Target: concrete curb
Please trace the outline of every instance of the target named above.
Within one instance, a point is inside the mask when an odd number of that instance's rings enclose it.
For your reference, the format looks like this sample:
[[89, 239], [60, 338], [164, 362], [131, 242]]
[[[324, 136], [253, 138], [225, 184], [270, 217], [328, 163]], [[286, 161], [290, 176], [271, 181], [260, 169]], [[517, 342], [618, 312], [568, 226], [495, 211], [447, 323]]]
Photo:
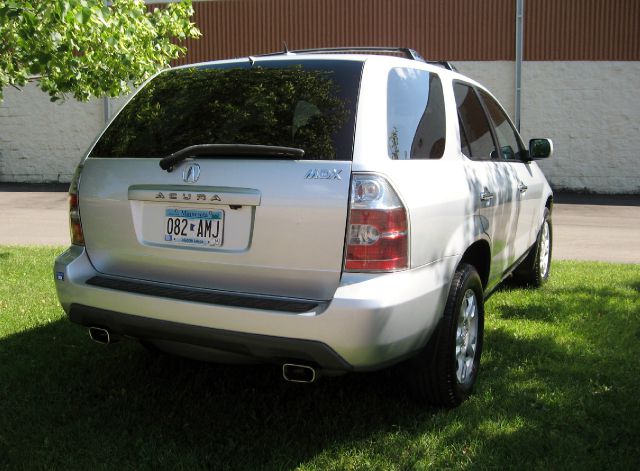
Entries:
[[0, 192], [68, 192], [69, 188], [69, 183], [24, 183], [4, 182], [0, 182]]

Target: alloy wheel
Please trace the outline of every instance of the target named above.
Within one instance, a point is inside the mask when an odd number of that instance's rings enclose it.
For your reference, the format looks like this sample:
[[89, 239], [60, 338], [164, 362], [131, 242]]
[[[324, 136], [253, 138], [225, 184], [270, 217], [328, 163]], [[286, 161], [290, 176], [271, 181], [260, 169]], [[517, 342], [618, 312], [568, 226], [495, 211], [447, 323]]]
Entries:
[[456, 346], [455, 350], [456, 364], [456, 375], [459, 382], [464, 383], [470, 380], [476, 353], [478, 337], [478, 305], [475, 292], [471, 289], [467, 289], [460, 307], [456, 336]]

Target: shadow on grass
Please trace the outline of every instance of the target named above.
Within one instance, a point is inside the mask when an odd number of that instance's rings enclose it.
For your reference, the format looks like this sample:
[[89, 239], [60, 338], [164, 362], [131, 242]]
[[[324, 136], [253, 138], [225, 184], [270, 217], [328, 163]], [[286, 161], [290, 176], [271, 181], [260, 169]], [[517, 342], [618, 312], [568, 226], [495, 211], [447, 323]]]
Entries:
[[[480, 431], [475, 438], [483, 443], [481, 449], [470, 461], [482, 460], [482, 468], [501, 469], [627, 469], [634, 466], [635, 435], [639, 430], [637, 422], [640, 411], [636, 399], [637, 379], [628, 378], [621, 383], [623, 354], [619, 352], [596, 355], [575, 352], [550, 337], [524, 338], [502, 329], [486, 332], [485, 339], [488, 348], [483, 359], [483, 369], [478, 394], [480, 401], [471, 401], [481, 414], [473, 426]], [[454, 443], [473, 443], [468, 428], [453, 428], [446, 441]]]
[[[62, 319], [5, 339], [0, 342], [0, 468], [83, 468], [288, 469], [302, 464], [315, 469], [341, 469], [358, 462], [361, 468], [464, 468], [473, 465], [483, 468], [619, 468], [632, 467], [640, 414], [636, 393], [640, 386], [636, 375], [629, 375], [629, 359], [640, 356], [638, 344], [622, 337], [630, 325], [627, 299], [614, 289], [583, 290], [574, 286], [532, 298], [525, 308], [489, 302], [482, 370], [476, 394], [458, 410], [442, 413], [410, 401], [402, 383], [392, 371], [324, 379], [313, 386], [284, 383], [276, 366], [232, 367], [195, 362], [147, 352], [130, 340], [106, 348], [89, 341], [86, 331]], [[528, 337], [508, 328], [491, 328], [493, 315], [516, 322], [533, 317], [548, 324], [557, 322], [565, 327], [557, 336], [540, 332]], [[582, 311], [573, 306], [585, 297], [593, 301]], [[565, 340], [574, 323], [577, 329]]]
[[550, 323], [565, 320], [561, 318], [568, 312], [575, 312], [577, 308], [582, 310], [586, 316], [610, 316], [625, 315], [627, 311], [627, 302], [637, 301], [637, 295], [626, 290], [627, 286], [633, 290], [638, 291], [640, 286], [640, 280], [621, 286], [613, 286], [609, 288], [575, 287], [577, 286], [557, 288], [550, 286], [544, 286], [544, 296], [530, 296], [531, 300], [525, 303], [519, 302], [519, 295], [530, 295], [532, 291], [522, 290], [521, 286], [514, 282], [504, 283], [496, 292], [512, 297], [513, 302], [500, 304], [488, 302], [488, 308], [500, 317], [504, 319], [540, 321]]
[[372, 432], [389, 429], [407, 416], [429, 420], [432, 410], [409, 402], [404, 390], [389, 372], [328, 378], [310, 386], [284, 383], [276, 366], [236, 367], [203, 363], [148, 352], [130, 340], [104, 347], [91, 342], [83, 329], [62, 320], [48, 325], [0, 341], [0, 356], [11, 360], [0, 363], [0, 414], [0, 451], [0, 465], [19, 466], [28, 458], [43, 466], [80, 468], [105, 464], [109, 467], [156, 467], [274, 469], [293, 466], [310, 459], [324, 449], [367, 438]]

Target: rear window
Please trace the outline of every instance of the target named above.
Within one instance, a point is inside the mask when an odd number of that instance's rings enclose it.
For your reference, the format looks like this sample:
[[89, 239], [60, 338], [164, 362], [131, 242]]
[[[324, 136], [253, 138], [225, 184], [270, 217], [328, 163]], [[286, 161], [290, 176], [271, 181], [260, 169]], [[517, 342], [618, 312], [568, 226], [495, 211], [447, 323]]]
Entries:
[[248, 63], [175, 69], [162, 73], [140, 90], [119, 114], [92, 149], [89, 157], [142, 158], [163, 157], [189, 146], [200, 144], [243, 144], [293, 147], [305, 150], [305, 159], [330, 160], [351, 160], [355, 123], [355, 113], [362, 69], [362, 62], [338, 61], [269, 61], [252, 65]]

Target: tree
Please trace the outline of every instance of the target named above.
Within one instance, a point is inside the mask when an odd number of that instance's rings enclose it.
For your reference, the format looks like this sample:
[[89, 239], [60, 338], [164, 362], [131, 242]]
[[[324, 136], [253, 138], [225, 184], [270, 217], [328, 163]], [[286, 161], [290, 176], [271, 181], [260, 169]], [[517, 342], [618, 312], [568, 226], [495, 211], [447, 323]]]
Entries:
[[115, 0], [111, 2], [100, 0], [0, 0], [0, 101], [5, 85], [20, 86], [35, 76], [39, 76], [38, 84], [54, 101], [67, 94], [84, 101], [93, 96], [116, 96], [129, 92], [131, 85], [137, 86], [146, 78], [186, 51], [175, 42], [190, 37], [198, 37], [200, 33], [190, 18], [193, 13], [191, 0], [185, 0], [160, 8], [148, 9], [142, 0]]

